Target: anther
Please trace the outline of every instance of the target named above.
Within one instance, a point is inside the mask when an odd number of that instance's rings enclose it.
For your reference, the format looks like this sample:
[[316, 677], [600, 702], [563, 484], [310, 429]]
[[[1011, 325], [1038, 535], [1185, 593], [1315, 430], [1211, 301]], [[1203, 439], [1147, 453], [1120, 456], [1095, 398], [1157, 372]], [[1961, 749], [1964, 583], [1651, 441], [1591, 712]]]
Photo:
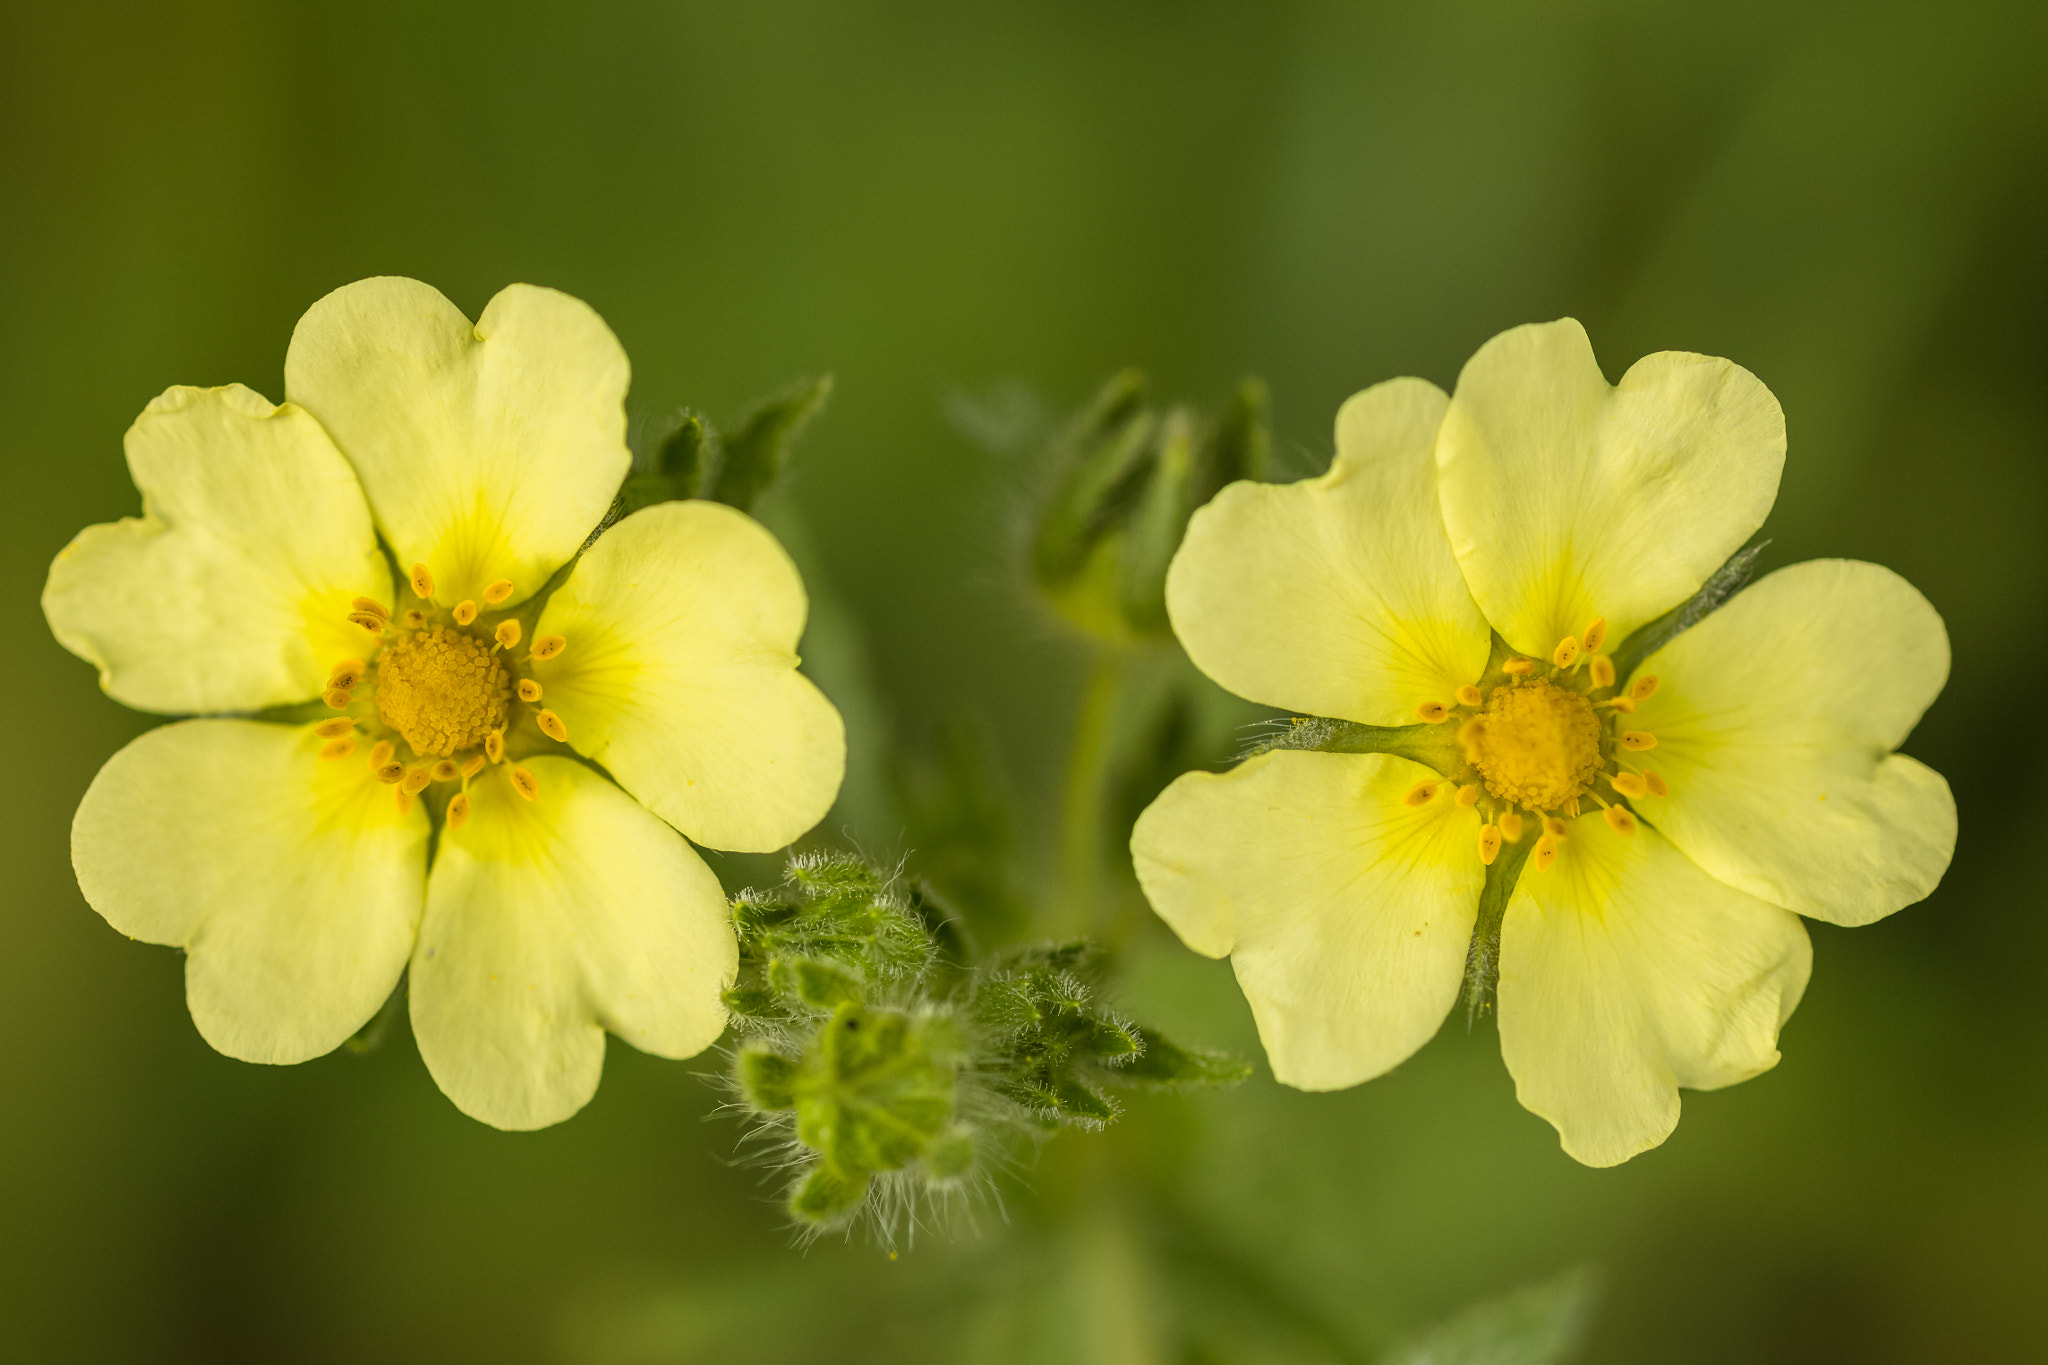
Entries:
[[1483, 693], [1476, 685], [1467, 685], [1457, 689], [1456, 698], [1460, 705], [1470, 708], [1475, 708], [1483, 704]]
[[452, 758], [442, 758], [435, 762], [429, 770], [432, 781], [441, 782], [452, 781], [460, 775], [460, 766]]
[[1522, 677], [1533, 673], [1536, 666], [1533, 660], [1519, 656], [1509, 658], [1502, 664], [1502, 672], [1510, 677]]
[[351, 705], [352, 699], [349, 689], [335, 688], [330, 688], [323, 693], [323, 701], [329, 708], [337, 710], [345, 710]]
[[1648, 794], [1649, 788], [1644, 778], [1632, 772], [1623, 771], [1611, 777], [1610, 782], [1614, 789], [1623, 796], [1634, 798], [1640, 798]]
[[569, 734], [567, 727], [558, 715], [549, 709], [541, 709], [536, 716], [536, 723], [545, 734], [558, 742], [567, 743]]
[[458, 793], [449, 802], [446, 813], [447, 819], [447, 827], [450, 831], [459, 830], [466, 823], [470, 813], [470, 800], [467, 793]]
[[1521, 814], [1512, 810], [1503, 812], [1496, 822], [1506, 842], [1519, 843], [1524, 831], [1524, 824]]
[[388, 621], [389, 611], [377, 600], [358, 596], [351, 601], [351, 612], [371, 614]]
[[352, 754], [358, 745], [352, 735], [333, 739], [324, 744], [319, 751], [319, 757], [324, 760], [329, 760], [345, 758]]
[[403, 622], [407, 628], [414, 630], [424, 629], [427, 623], [425, 614], [417, 609], [408, 609], [403, 618]]
[[1588, 625], [1580, 638], [1581, 649], [1587, 654], [1595, 656], [1604, 640], [1607, 624], [1604, 618], [1595, 617]]
[[1603, 818], [1607, 825], [1621, 835], [1633, 835], [1638, 827], [1634, 816], [1623, 806], [1608, 806], [1603, 813]]
[[1410, 807], [1420, 807], [1430, 802], [1435, 796], [1439, 783], [1434, 780], [1426, 779], [1415, 784], [1404, 796], [1404, 804]]
[[1456, 803], [1459, 807], [1471, 808], [1477, 804], [1480, 794], [1480, 787], [1476, 784], [1467, 784], [1460, 787], [1455, 797]]
[[487, 585], [483, 591], [484, 600], [487, 604], [496, 605], [506, 601], [513, 593], [515, 589], [512, 580], [501, 578]]
[[363, 682], [363, 670], [359, 668], [338, 669], [328, 680], [327, 690], [332, 691], [351, 692]]
[[416, 794], [426, 788], [432, 780], [429, 769], [425, 766], [418, 766], [409, 770], [403, 779], [402, 788], [411, 794]]
[[379, 772], [391, 765], [395, 754], [395, 748], [389, 740], [380, 740], [372, 747], [367, 766], [374, 772]]
[[550, 660], [560, 655], [567, 647], [566, 638], [560, 635], [551, 635], [538, 638], [534, 641], [530, 651], [530, 657], [536, 660]]
[[382, 634], [388, 622], [387, 618], [379, 614], [367, 612], [352, 612], [347, 615], [347, 620], [374, 635]]
[[515, 647], [522, 637], [522, 629], [517, 619], [508, 619], [499, 623], [494, 633], [499, 646], [508, 649]]
[[535, 679], [523, 678], [518, 682], [516, 690], [518, 696], [523, 702], [531, 703], [539, 701], [543, 694], [542, 687]]
[[1551, 659], [1554, 666], [1561, 669], [1571, 668], [1579, 656], [1581, 647], [1576, 637], [1567, 636], [1559, 642], [1552, 654]]
[[1417, 706], [1416, 713], [1427, 724], [1438, 724], [1448, 719], [1451, 711], [1446, 705], [1438, 701], [1429, 701]]
[[351, 733], [354, 723], [349, 717], [336, 717], [314, 725], [314, 734], [324, 739], [330, 739]]
[[1669, 789], [1664, 779], [1654, 771], [1646, 770], [1642, 775], [1651, 795], [1660, 798], [1667, 796]]
[[1644, 700], [1651, 696], [1657, 689], [1659, 681], [1655, 675], [1639, 677], [1629, 686], [1628, 695], [1638, 701]]
[[485, 766], [487, 761], [484, 755], [477, 753], [464, 762], [461, 769], [461, 775], [466, 779], [473, 777]]
[[1622, 748], [1635, 752], [1647, 751], [1656, 747], [1657, 741], [1654, 735], [1644, 731], [1630, 730], [1622, 733], [1619, 739]]
[[1552, 836], [1546, 835], [1538, 840], [1533, 850], [1533, 861], [1536, 872], [1546, 871], [1555, 861], [1558, 851], [1558, 844]]
[[484, 743], [485, 755], [490, 762], [498, 762], [504, 759], [504, 741], [502, 731], [494, 730], [485, 736]]
[[1621, 695], [1593, 703], [1596, 708], [1611, 708], [1619, 714], [1634, 714], [1637, 705], [1633, 699], [1625, 695]]
[[411, 567], [410, 584], [415, 594], [424, 601], [433, 599], [435, 585], [433, 577], [427, 566], [421, 563], [416, 563]]
[[518, 794], [530, 801], [538, 800], [539, 786], [537, 779], [531, 771], [523, 766], [515, 766], [511, 772], [511, 782]]
[[1491, 865], [1498, 856], [1502, 840], [1502, 831], [1494, 825], [1488, 824], [1481, 828], [1478, 838], [1479, 855], [1483, 864]]
[[[338, 677], [344, 673], [351, 672], [362, 675], [367, 669], [367, 665], [363, 660], [350, 658], [337, 661], [330, 670], [330, 677]], [[330, 681], [329, 687], [336, 685]]]
[[453, 609], [452, 616], [456, 623], [461, 626], [467, 626], [475, 619], [479, 612], [478, 604], [471, 600], [464, 600]]
[[1595, 655], [1590, 665], [1590, 674], [1596, 688], [1612, 687], [1616, 680], [1616, 671], [1611, 657], [1604, 655]]
[[1567, 838], [1567, 827], [1564, 821], [1555, 817], [1545, 817], [1542, 822], [1546, 837], [1561, 842]]
[[[405, 765], [396, 761], [389, 761], [373, 769], [373, 774], [379, 782], [389, 785], [397, 785], [406, 775]], [[402, 802], [401, 809], [406, 808]], [[409, 793], [401, 793], [409, 797]]]

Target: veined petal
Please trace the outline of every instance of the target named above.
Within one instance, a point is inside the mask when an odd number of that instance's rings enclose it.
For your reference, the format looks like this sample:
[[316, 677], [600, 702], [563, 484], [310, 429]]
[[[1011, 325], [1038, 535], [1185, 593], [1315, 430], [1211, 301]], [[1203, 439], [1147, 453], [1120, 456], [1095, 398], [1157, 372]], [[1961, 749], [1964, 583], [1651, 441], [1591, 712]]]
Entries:
[[84, 897], [115, 929], [137, 939], [184, 948], [188, 1005], [201, 1035], [219, 1051], [247, 1062], [295, 1063], [329, 1052], [367, 1022], [392, 991], [411, 951], [423, 904], [428, 820], [419, 808], [404, 814], [358, 758], [322, 760], [312, 729], [238, 720], [194, 720], [144, 733], [108, 761], [87, 791], [73, 824], [72, 859]]
[[1958, 825], [1953, 797], [1940, 774], [1895, 752], [1946, 682], [1951, 654], [1942, 619], [1920, 593], [1890, 569], [1857, 561], [1819, 560], [1793, 565], [1768, 575], [1645, 661], [1637, 672], [1659, 678], [1658, 689], [1640, 705], [1630, 724], [1655, 735], [1659, 745], [1640, 759], [1667, 780], [1669, 797], [1637, 803], [1680, 849], [1719, 879], [1792, 911], [1843, 925], [1868, 924], [1930, 894], [1950, 863]]
[[515, 793], [502, 767], [491, 769], [470, 786], [471, 815], [460, 829], [444, 829], [428, 887], [426, 915], [410, 972], [410, 1013], [420, 1052], [440, 1088], [468, 1115], [502, 1129], [534, 1129], [567, 1119], [590, 1100], [599, 1084], [607, 1029], [646, 1053], [673, 1058], [691, 1057], [716, 1041], [726, 1022], [721, 993], [737, 974], [737, 942], [719, 881], [684, 840], [603, 777], [574, 760], [548, 756], [527, 760], [540, 794], [531, 803]]
[[719, 503], [687, 501], [653, 505], [621, 521], [598, 540], [548, 602], [535, 638], [558, 634], [569, 642], [565, 653], [530, 667], [550, 707], [565, 721], [573, 747], [601, 764], [649, 808], [701, 845], [735, 851], [769, 851], [788, 844], [825, 817], [844, 775], [845, 741], [841, 716], [812, 683], [795, 670], [808, 601], [794, 565], [772, 535], [746, 515]]
[[493, 298], [475, 325], [434, 288], [410, 279], [384, 276], [345, 286], [315, 303], [295, 328], [285, 364], [287, 395], [317, 415], [355, 467], [402, 569], [423, 562], [435, 576], [437, 601], [483, 600], [484, 587], [502, 578], [515, 584], [514, 602], [534, 593], [580, 546], [607, 509], [630, 464], [623, 403], [629, 380], [628, 360], [615, 337], [591, 307], [563, 293], [528, 285], [511, 285]]
[[1568, 319], [1512, 329], [1492, 339], [1464, 366], [1437, 444], [1442, 508], [1454, 550], [1479, 607], [1514, 649], [1541, 659], [1597, 617], [1607, 620], [1607, 638], [1616, 641], [1685, 600], [1761, 525], [1775, 499], [1785, 452], [1784, 422], [1777, 401], [1757, 378], [1729, 361], [1685, 352], [1654, 353], [1633, 365], [1617, 388], [1607, 386], [1582, 326]]
[[1422, 702], [1445, 702], [1483, 672], [1491, 647], [1488, 629], [1459, 572], [1437, 508], [1433, 445], [1447, 399], [1436, 387], [1418, 379], [1396, 379], [1357, 394], [1339, 411], [1336, 458], [1326, 475], [1290, 485], [1234, 483], [1194, 516], [1167, 577], [1167, 599], [1174, 630], [1198, 668], [1229, 690], [1270, 706], [1378, 725], [1412, 724]]
[[1799, 918], [1717, 881], [1647, 826], [1624, 838], [1592, 814], [1574, 822], [1554, 864], [1544, 871], [1526, 864], [1503, 921], [1498, 995], [1501, 1048], [1522, 1104], [1557, 1127], [1564, 1151], [1587, 1165], [1610, 1167], [1661, 1143], [1678, 1124], [1678, 1086], [1707, 1090], [1749, 1079], [1777, 1064], [1777, 1032], [1797, 1004], [1810, 974], [1811, 948]]
[[1485, 871], [1478, 852], [1477, 812], [1455, 805], [1449, 783], [1418, 807], [1403, 798], [1434, 773], [1408, 760], [1389, 756], [1278, 751], [1255, 758], [1226, 774], [1188, 773], [1176, 781], [1140, 816], [1131, 848], [1140, 882], [1153, 907], [1190, 948], [1209, 957], [1231, 956], [1277, 1079], [1305, 1090], [1338, 1089], [1384, 1074], [1433, 1036], [1457, 996]]
[[311, 699], [339, 660], [364, 657], [373, 637], [345, 620], [357, 595], [391, 604], [391, 582], [356, 476], [316, 420], [293, 405], [274, 406], [249, 389], [237, 385], [210, 389], [176, 386], [151, 403], [128, 431], [124, 443], [131, 475], [144, 496], [144, 516], [87, 528], [56, 557], [43, 596], [44, 611], [60, 644], [99, 667], [102, 688], [113, 698], [138, 709], [175, 713], [253, 710]]

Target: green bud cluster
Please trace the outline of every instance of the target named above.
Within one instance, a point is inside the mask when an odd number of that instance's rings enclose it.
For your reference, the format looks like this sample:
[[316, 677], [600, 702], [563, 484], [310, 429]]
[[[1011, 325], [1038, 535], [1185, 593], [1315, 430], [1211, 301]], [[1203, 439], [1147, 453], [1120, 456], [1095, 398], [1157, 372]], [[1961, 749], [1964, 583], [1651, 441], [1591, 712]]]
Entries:
[[743, 953], [740, 978], [725, 996], [741, 1041], [733, 1058], [732, 1086], [778, 1163], [791, 1172], [785, 1205], [800, 1229], [815, 1233], [866, 1219], [885, 1241], [924, 1213], [972, 1196], [1025, 1144], [1068, 1126], [1100, 1129], [1122, 1112], [1109, 1088], [1136, 1084], [1167, 1088], [1232, 1084], [1250, 1074], [1247, 1064], [1220, 1054], [1182, 1048], [1114, 1013], [1096, 1000], [1101, 954], [1086, 944], [1011, 949], [979, 967], [949, 960], [939, 951], [937, 912], [923, 896], [899, 894], [894, 880], [851, 854], [797, 856], [779, 889], [741, 894], [732, 904]]
[[1267, 478], [1271, 463], [1266, 386], [1259, 380], [1245, 380], [1220, 414], [1210, 418], [1182, 405], [1161, 411], [1146, 404], [1145, 378], [1134, 370], [1114, 376], [1053, 438], [1045, 455], [1050, 487], [1038, 507], [1030, 553], [1032, 575], [1039, 589], [1068, 620], [1090, 634], [1113, 640], [1165, 638], [1170, 634], [1163, 591], [1167, 569], [1193, 511], [1231, 481]]
[[830, 396], [834, 380], [828, 375], [796, 382], [758, 402], [722, 430], [702, 413], [686, 409], [636, 445], [634, 464], [603, 524], [609, 525], [641, 508], [665, 501], [697, 498], [721, 502], [747, 512], [786, 472], [797, 441]]

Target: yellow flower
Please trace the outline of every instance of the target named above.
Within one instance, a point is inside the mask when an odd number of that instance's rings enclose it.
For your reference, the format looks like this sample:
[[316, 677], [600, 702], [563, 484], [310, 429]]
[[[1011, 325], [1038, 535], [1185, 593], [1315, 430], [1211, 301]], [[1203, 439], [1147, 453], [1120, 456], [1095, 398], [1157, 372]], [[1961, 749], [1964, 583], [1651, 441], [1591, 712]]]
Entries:
[[1336, 460], [1325, 476], [1288, 486], [1236, 483], [1195, 516], [1167, 583], [1172, 624], [1196, 665], [1230, 691], [1280, 708], [1398, 730], [1359, 732], [1350, 752], [1275, 750], [1222, 775], [1184, 775], [1141, 818], [1131, 841], [1138, 875], [1155, 909], [1196, 952], [1231, 957], [1278, 1079], [1307, 1090], [1346, 1087], [1389, 1071], [1433, 1035], [1458, 995], [1485, 895], [1499, 926], [1498, 1013], [1502, 1052], [1524, 1105], [1557, 1126], [1566, 1152], [1588, 1165], [1614, 1165], [1665, 1140], [1678, 1121], [1678, 1089], [1729, 1086], [1775, 1065], [1777, 1036], [1808, 980], [1811, 952], [1799, 914], [1849, 926], [1869, 923], [1929, 894], [1950, 862], [1957, 817], [1945, 780], [1896, 749], [1945, 682], [1950, 655], [1942, 621], [1919, 593], [1885, 568], [1818, 560], [1774, 572], [1648, 656], [1618, 676], [1611, 647], [1690, 599], [1762, 522], [1775, 497], [1786, 445], [1780, 407], [1759, 380], [1730, 362], [1681, 352], [1649, 356], [1609, 387], [1577, 322], [1566, 320], [1496, 336], [1465, 366], [1453, 398], [1421, 380], [1395, 379], [1353, 397], [1338, 414]]
[[[551, 594], [542, 591], [600, 521], [629, 466], [623, 405], [630, 370], [616, 338], [585, 303], [522, 284], [496, 295], [475, 325], [433, 288], [385, 277], [336, 290], [301, 319], [288, 349], [282, 407], [243, 387], [174, 388], [146, 408], [125, 439], [145, 515], [85, 530], [53, 563], [43, 605], [59, 641], [97, 666], [107, 694], [143, 711], [205, 715], [148, 732], [105, 764], [74, 820], [73, 861], [87, 901], [124, 934], [185, 949], [188, 1004], [199, 1031], [222, 1053], [254, 1062], [292, 1063], [329, 1052], [372, 1017], [410, 964], [410, 1017], [423, 1060], [462, 1110], [499, 1128], [537, 1128], [570, 1116], [596, 1091], [608, 1029], [646, 1052], [695, 1055], [719, 1036], [738, 951], [719, 882], [683, 836], [714, 848], [765, 852], [788, 843], [825, 815], [843, 776], [844, 735], [837, 711], [795, 669], [807, 601], [793, 564], [765, 529], [734, 509], [706, 502], [661, 503], [622, 520], [594, 543]], [[307, 720], [224, 718], [297, 704]]]

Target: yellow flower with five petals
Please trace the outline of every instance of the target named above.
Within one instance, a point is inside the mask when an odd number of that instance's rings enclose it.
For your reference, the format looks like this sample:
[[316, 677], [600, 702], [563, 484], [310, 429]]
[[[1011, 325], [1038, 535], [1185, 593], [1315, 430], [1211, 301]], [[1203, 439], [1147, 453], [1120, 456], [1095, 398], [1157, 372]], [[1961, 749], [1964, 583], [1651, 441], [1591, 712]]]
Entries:
[[1232, 960], [1277, 1078], [1306, 1090], [1344, 1088], [1387, 1072], [1430, 1039], [1458, 997], [1469, 963], [1487, 969], [1496, 931], [1500, 1046], [1523, 1104], [1555, 1125], [1569, 1155], [1611, 1166], [1664, 1141], [1678, 1121], [1678, 1089], [1729, 1086], [1776, 1064], [1778, 1032], [1805, 990], [1812, 954], [1800, 915], [1846, 925], [1867, 924], [1929, 894], [1953, 854], [1956, 808], [1941, 776], [1896, 750], [1946, 681], [1950, 652], [1940, 616], [1906, 581], [1871, 563], [1814, 560], [1772, 573], [1675, 637], [1661, 624], [1646, 658], [1626, 642], [1687, 602], [1760, 525], [1775, 499], [1786, 446], [1779, 404], [1756, 378], [1728, 361], [1679, 352], [1648, 356], [1610, 387], [1579, 324], [1567, 320], [1504, 332], [1474, 355], [1450, 397], [1420, 379], [1395, 379], [1354, 396], [1338, 414], [1336, 460], [1324, 476], [1288, 486], [1236, 483], [1195, 515], [1167, 580], [1170, 620], [1196, 666], [1233, 693], [1294, 712], [1352, 722], [1346, 752], [1274, 749], [1224, 774], [1185, 774], [1142, 815], [1131, 840], [1136, 869], [1152, 906], [1196, 952]]
[[83, 531], [52, 564], [43, 607], [60, 642], [97, 666], [108, 695], [140, 710], [196, 716], [150, 731], [111, 758], [87, 792], [73, 825], [73, 860], [85, 898], [124, 934], [185, 949], [188, 1006], [203, 1037], [230, 1057], [288, 1064], [330, 1052], [374, 1015], [408, 967], [410, 1014], [421, 1055], [439, 1086], [467, 1113], [502, 1128], [537, 1128], [571, 1116], [596, 1090], [608, 1031], [657, 1056], [690, 1057], [720, 1036], [738, 949], [720, 883], [688, 841], [741, 852], [779, 849], [823, 818], [844, 774], [844, 735], [838, 712], [796, 668], [807, 599], [793, 564], [768, 532], [741, 512], [710, 502], [661, 503], [621, 520], [578, 556], [628, 470], [625, 352], [593, 309], [559, 292], [517, 284], [496, 295], [475, 324], [427, 284], [385, 277], [348, 285], [316, 303], [293, 332], [281, 407], [240, 386], [172, 389], [147, 407], [125, 439], [145, 515]]

